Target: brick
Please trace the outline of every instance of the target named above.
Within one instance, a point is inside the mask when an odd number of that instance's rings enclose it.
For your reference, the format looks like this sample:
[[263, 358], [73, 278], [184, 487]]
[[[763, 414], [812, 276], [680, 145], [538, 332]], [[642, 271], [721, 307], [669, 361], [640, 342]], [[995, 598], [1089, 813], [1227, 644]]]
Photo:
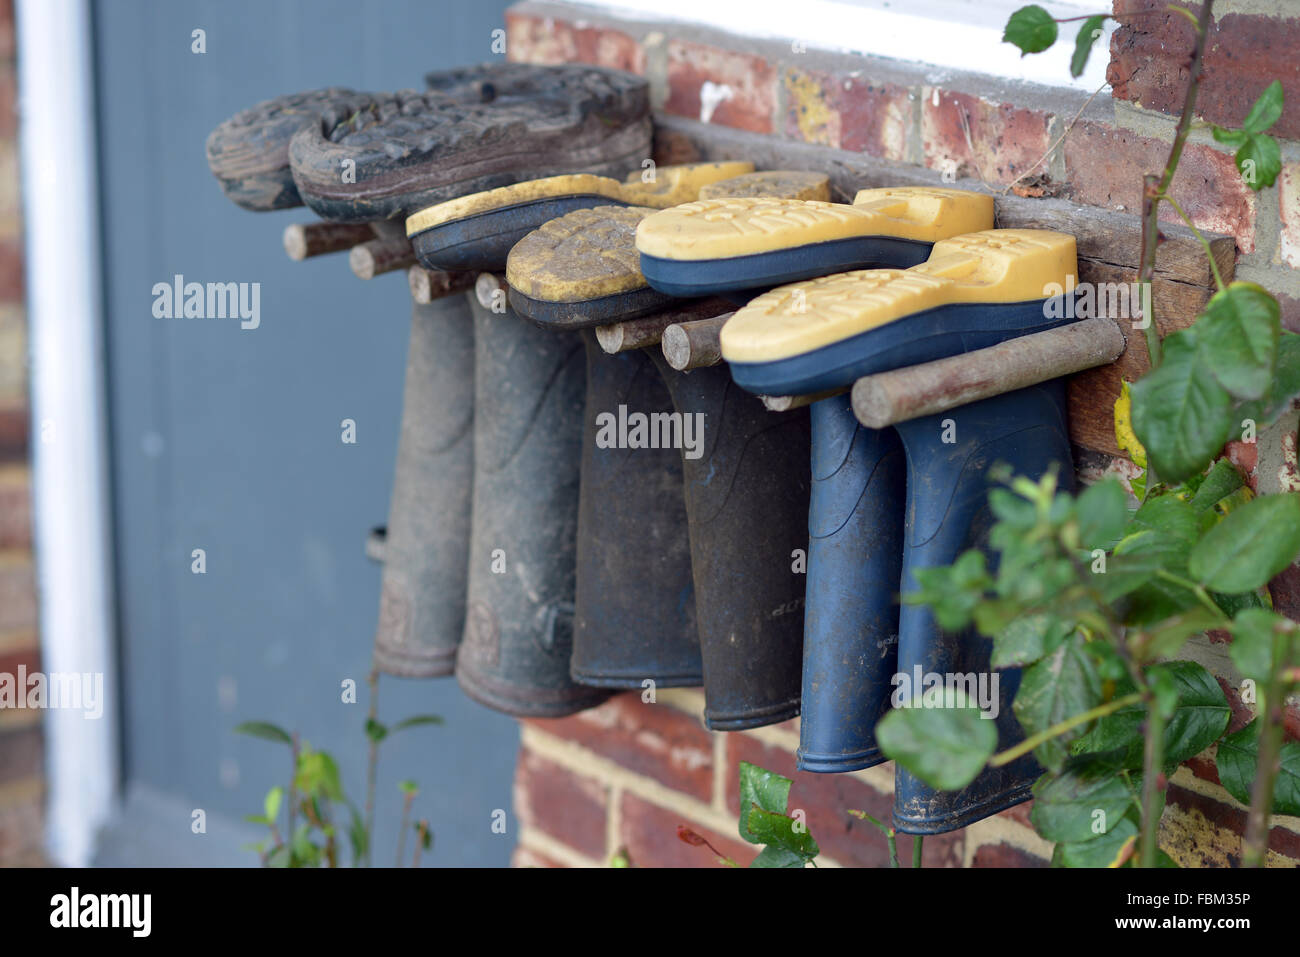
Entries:
[[[748, 735], [734, 734], [727, 739], [728, 769], [727, 807], [734, 814], [739, 815], [738, 775], [739, 761], [744, 760], [792, 778], [788, 808], [804, 810], [809, 829], [824, 853], [846, 866], [888, 867], [888, 846], [885, 836], [870, 823], [847, 813], [851, 809], [863, 811], [888, 824], [892, 813], [892, 798], [850, 775], [801, 772], [795, 770], [794, 756], [787, 750], [770, 746]], [[957, 867], [962, 861], [962, 834], [957, 833], [927, 837], [923, 851], [923, 865], [927, 867]], [[911, 837], [898, 835], [899, 858], [910, 862]]]
[[0, 549], [30, 549], [32, 542], [30, 487], [30, 474], [26, 465], [0, 465]]
[[[1293, 268], [1300, 268], [1300, 163], [1285, 163], [1278, 180], [1278, 187], [1280, 222], [1279, 255], [1283, 263]], [[1292, 313], [1292, 322], [1296, 321], [1294, 307]], [[1295, 332], [1297, 326], [1287, 325]], [[1290, 303], [1295, 304], [1296, 300], [1292, 299]]]
[[642, 703], [637, 691], [611, 699], [597, 708], [563, 719], [534, 719], [528, 722], [543, 731], [578, 743], [632, 771], [651, 777], [665, 785], [705, 801], [711, 797], [714, 761], [711, 735], [692, 717], [667, 706]]
[[43, 736], [40, 727], [33, 726], [13, 729], [0, 733], [0, 755], [4, 756], [0, 763], [0, 786], [9, 785], [27, 777], [39, 777], [43, 772]]
[[506, 16], [507, 56], [512, 61], [540, 64], [585, 63], [641, 74], [645, 74], [645, 55], [639, 43], [630, 35], [618, 30], [579, 24], [561, 20], [508, 12]]
[[12, 303], [21, 302], [24, 297], [24, 259], [21, 239], [15, 236], [0, 240], [0, 303]]
[[14, 20], [13, 0], [0, 0], [0, 59], [11, 60], [15, 54], [15, 43]]
[[972, 856], [972, 866], [978, 868], [1040, 868], [1047, 867], [1049, 862], [1036, 855], [1004, 842], [980, 845]]
[[709, 841], [719, 853], [746, 867], [757, 854], [759, 847], [742, 842], [738, 836], [724, 836], [677, 813], [658, 806], [626, 791], [622, 797], [620, 842], [625, 848], [634, 867], [719, 867], [717, 860], [707, 847], [687, 844], [678, 838], [677, 830], [680, 825], [686, 825]]
[[1033, 825], [1030, 817], [1033, 806], [1033, 801], [1029, 800], [1013, 806], [999, 813], [997, 816], [1015, 821], [1027, 828], [1033, 830]]
[[28, 779], [0, 791], [0, 867], [27, 867], [48, 866], [41, 849], [44, 827], [43, 804], [39, 779]]
[[512, 854], [511, 863], [511, 868], [563, 868], [564, 865], [535, 850], [524, 847], [521, 845], [516, 847]]
[[908, 89], [890, 84], [874, 84], [856, 76], [788, 68], [783, 75], [786, 102], [785, 135], [803, 141], [877, 156], [897, 161], [905, 161], [911, 114], [910, 96]]
[[27, 377], [28, 343], [26, 330], [25, 311], [21, 306], [0, 304], [0, 402], [25, 401], [28, 387]]
[[758, 133], [773, 133], [772, 119], [775, 108], [776, 74], [765, 58], [672, 38], [667, 48], [667, 71], [668, 97], [662, 108], [669, 113]]
[[32, 628], [37, 622], [35, 575], [30, 555], [16, 549], [0, 553], [0, 632]]
[[12, 138], [16, 135], [17, 129], [16, 98], [16, 79], [14, 71], [10, 66], [0, 67], [0, 137]]
[[[1246, 822], [1246, 812], [1239, 808], [1175, 785], [1169, 785], [1166, 810], [1161, 820], [1160, 846], [1184, 867], [1235, 866], [1240, 865], [1240, 845]], [[1300, 863], [1300, 835], [1285, 828], [1276, 826], [1270, 829], [1268, 848], [1278, 858], [1269, 863]]]
[[[931, 169], [952, 170], [958, 178], [972, 174], [988, 182], [1009, 183], [1030, 168], [1046, 153], [1052, 141], [1050, 134], [1051, 114], [988, 101], [968, 94], [926, 87], [922, 91], [922, 143], [925, 165]], [[1044, 173], [1049, 160], [1045, 160], [1035, 171]]]
[[544, 832], [592, 858], [601, 859], [605, 856], [606, 840], [607, 789], [600, 782], [574, 773], [525, 749], [520, 754], [514, 783], [515, 809], [523, 826], [535, 828]]
[[[1098, 122], [1086, 121], [1076, 124], [1064, 141], [1067, 176], [1072, 198], [1081, 203], [1118, 209], [1140, 216], [1144, 173], [1160, 173], [1168, 159], [1169, 143]], [[1172, 187], [1173, 196], [1197, 227], [1234, 236], [1241, 253], [1253, 253], [1256, 200], [1250, 188], [1243, 182], [1230, 154], [1199, 144], [1188, 144], [1184, 149]], [[1167, 204], [1161, 204], [1161, 221], [1180, 222], [1177, 213]]]
[[[1209, 121], [1233, 128], [1239, 127], [1254, 101], [1274, 79], [1282, 81], [1285, 99], [1284, 113], [1272, 131], [1286, 138], [1300, 138], [1300, 63], [1294, 54], [1300, 47], [1300, 18], [1231, 13], [1213, 19], [1203, 64], [1203, 74], [1196, 105], [1197, 113]], [[1108, 75], [1114, 97], [1172, 115], [1180, 114], [1186, 92], [1195, 33], [1184, 16], [1166, 10], [1166, 0], [1123, 0], [1115, 6], [1125, 12], [1152, 11], [1143, 15], [1125, 19], [1113, 34]], [[1195, 11], [1199, 4], [1181, 4]]]
[[1300, 333], [1300, 300], [1285, 294], [1273, 292], [1281, 307], [1281, 324], [1283, 329], [1291, 332]]
[[0, 461], [24, 458], [28, 447], [29, 435], [29, 414], [26, 398], [14, 400], [0, 399]]

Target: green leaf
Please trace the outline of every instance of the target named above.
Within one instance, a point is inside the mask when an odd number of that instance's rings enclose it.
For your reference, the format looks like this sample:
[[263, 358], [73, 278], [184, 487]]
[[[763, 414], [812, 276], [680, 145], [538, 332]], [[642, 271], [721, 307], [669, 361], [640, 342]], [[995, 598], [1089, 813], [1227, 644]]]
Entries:
[[1263, 585], [1291, 564], [1300, 550], [1300, 494], [1286, 493], [1258, 497], [1232, 511], [1219, 523], [1207, 531], [1190, 553], [1188, 566], [1191, 575], [1199, 582], [1220, 592], [1231, 594], [1251, 591]]
[[[1013, 711], [1027, 736], [1032, 736], [1099, 704], [1102, 699], [1101, 681], [1094, 662], [1086, 651], [1083, 636], [1075, 635], [1050, 655], [1025, 670], [1013, 704]], [[1040, 763], [1051, 770], [1059, 770], [1068, 756], [1068, 743], [1086, 731], [1086, 727], [1080, 726], [1040, 744], [1034, 752]]]
[[1236, 148], [1242, 146], [1248, 139], [1250, 134], [1245, 131], [1239, 130], [1234, 130], [1214, 125], [1212, 129], [1213, 138], [1219, 143]]
[[[1239, 731], [1225, 737], [1219, 744], [1217, 759], [1218, 774], [1225, 789], [1242, 804], [1249, 804], [1256, 777], [1259, 737], [1261, 722], [1257, 719]], [[1281, 763], [1275, 785], [1271, 812], [1275, 814], [1300, 815], [1300, 744], [1293, 741], [1283, 742], [1280, 754]]]
[[1110, 831], [1083, 842], [1058, 844], [1053, 861], [1059, 866], [1069, 868], [1112, 868], [1120, 866], [1128, 857], [1136, 843], [1139, 831], [1137, 826], [1126, 814]]
[[929, 606], [938, 624], [946, 631], [959, 631], [969, 625], [975, 608], [992, 582], [985, 570], [986, 560], [982, 552], [973, 549], [963, 553], [952, 566], [916, 569], [914, 574], [919, 588], [902, 596], [905, 604]]
[[[787, 777], [741, 760], [739, 767], [739, 796], [741, 809], [755, 805], [763, 810], [778, 814], [785, 814], [791, 782]], [[761, 839], [747, 828], [747, 814], [741, 814], [739, 824], [739, 835], [749, 843], [762, 843]]]
[[277, 786], [271, 788], [268, 792], [264, 800], [264, 814], [268, 823], [273, 822], [277, 819], [284, 795], [284, 789]]
[[1274, 645], [1277, 635], [1274, 627], [1287, 620], [1281, 616], [1263, 609], [1247, 609], [1237, 614], [1231, 625], [1233, 640], [1229, 650], [1230, 657], [1242, 675], [1262, 683], [1267, 681], [1272, 674]]
[[1172, 495], [1167, 494], [1150, 499], [1141, 506], [1133, 516], [1133, 523], [1135, 530], [1148, 529], [1191, 544], [1199, 538], [1200, 526], [1197, 516], [1191, 505]]
[[1270, 128], [1282, 116], [1284, 101], [1284, 92], [1280, 80], [1274, 80], [1263, 92], [1253, 105], [1242, 125], [1243, 132], [1252, 133], [1261, 133]]
[[1079, 524], [1080, 546], [1087, 549], [1100, 548], [1110, 549], [1123, 533], [1128, 517], [1127, 497], [1120, 483], [1111, 477], [1092, 484], [1079, 495], [1075, 506]]
[[1276, 368], [1270, 393], [1267, 399], [1243, 404], [1236, 415], [1238, 427], [1243, 420], [1254, 421], [1257, 430], [1271, 424], [1291, 407], [1293, 400], [1300, 395], [1300, 335], [1283, 332], [1278, 343]]
[[894, 709], [884, 716], [876, 726], [877, 742], [886, 755], [931, 786], [943, 790], [956, 790], [968, 785], [985, 765], [997, 746], [996, 722], [982, 717], [980, 712], [967, 704], [963, 694], [945, 691], [942, 707], [921, 705]]
[[1061, 643], [1074, 631], [1074, 623], [1046, 614], [1029, 614], [1015, 619], [994, 636], [991, 666], [996, 669], [1032, 664], [1060, 647]]
[[350, 818], [348, 834], [352, 852], [352, 859], [354, 866], [360, 863], [365, 856], [369, 843], [369, 836], [363, 817], [356, 807], [349, 804]]
[[1280, 305], [1272, 295], [1254, 283], [1237, 281], [1213, 295], [1195, 324], [1196, 336], [1204, 362], [1221, 385], [1238, 399], [1256, 400], [1266, 396], [1272, 383], [1280, 332]]
[[1163, 749], [1166, 762], [1172, 764], [1181, 763], [1199, 754], [1222, 735], [1227, 726], [1231, 712], [1223, 692], [1214, 677], [1201, 665], [1188, 661], [1174, 661], [1153, 666], [1149, 671], [1167, 675], [1177, 694], [1177, 703], [1166, 723]]
[[1255, 191], [1259, 191], [1274, 184], [1282, 168], [1280, 146], [1270, 134], [1248, 134], [1246, 141], [1234, 154], [1234, 159], [1244, 182]]
[[803, 868], [806, 862], [804, 858], [784, 848], [776, 846], [765, 846], [750, 864], [750, 868]]
[[1226, 441], [1233, 423], [1231, 396], [1219, 384], [1203, 360], [1194, 329], [1185, 329], [1164, 338], [1164, 357], [1158, 369], [1149, 373], [1132, 386], [1134, 428], [1160, 478], [1168, 482], [1181, 482], [1202, 471], [1215, 457]]
[[1042, 52], [1053, 45], [1058, 35], [1058, 27], [1051, 15], [1043, 8], [1035, 4], [1020, 8], [1011, 15], [1005, 28], [1002, 41], [1014, 44], [1023, 54]]
[[1221, 618], [1202, 606], [1197, 606], [1163, 621], [1142, 633], [1141, 660], [1147, 661], [1174, 656], [1192, 636], [1202, 633], [1221, 624]]
[[372, 718], [367, 718], [365, 724], [365, 732], [368, 739], [377, 744], [383, 741], [387, 736], [389, 732], [386, 726]]
[[392, 726], [391, 731], [393, 733], [412, 727], [427, 725], [443, 725], [445, 722], [441, 716], [430, 714], [420, 715], [407, 718]]
[[234, 728], [234, 733], [241, 734], [285, 744], [292, 745], [292, 736], [285, 730], [273, 724], [266, 722], [253, 721], [241, 723]]
[[1034, 804], [1030, 815], [1031, 821], [1039, 834], [1047, 840], [1065, 843], [1079, 843], [1089, 841], [1097, 837], [1094, 826], [1101, 826], [1104, 833], [1118, 826], [1131, 802], [1130, 794], [1115, 766], [1101, 757], [1087, 755], [1072, 760], [1060, 776], [1043, 775], [1033, 786]]
[[418, 786], [415, 781], [408, 779], [404, 779], [398, 783], [399, 790], [404, 794], [413, 795], [418, 793]]
[[299, 757], [296, 785], [305, 795], [313, 797], [320, 794], [331, 800], [345, 801], [337, 765], [334, 760], [328, 753], [319, 751], [304, 751]]
[[819, 847], [807, 829], [805, 825], [784, 814], [775, 813], [751, 804], [747, 812], [746, 828], [758, 838], [758, 842], [771, 847], [776, 847], [794, 854], [803, 861], [813, 860], [819, 853]]
[[292, 861], [292, 857], [289, 845], [281, 844], [271, 851], [266, 861], [266, 866], [272, 868], [287, 868], [291, 866]]
[[[1148, 673], [1158, 677], [1171, 688], [1176, 698], [1172, 713], [1166, 721], [1162, 749], [1168, 763], [1178, 764], [1200, 753], [1217, 739], [1226, 727], [1230, 711], [1222, 691], [1213, 677], [1201, 666], [1193, 662], [1177, 661], [1151, 666]], [[1138, 702], [1097, 720], [1091, 732], [1075, 743], [1076, 751], [1104, 754], [1120, 769], [1138, 769], [1142, 767], [1144, 740], [1142, 730], [1146, 716], [1146, 707]], [[1134, 691], [1133, 682], [1126, 680], [1114, 691], [1117, 697]]]
[[1209, 512], [1221, 500], [1241, 488], [1244, 484], [1241, 474], [1228, 459], [1220, 459], [1215, 462], [1191, 499], [1190, 506], [1195, 512]]
[[1076, 38], [1075, 49], [1071, 59], [1070, 70], [1072, 77], [1076, 78], [1082, 75], [1086, 66], [1090, 53], [1095, 42], [1103, 33], [1102, 26], [1106, 15], [1093, 15], [1083, 23]]

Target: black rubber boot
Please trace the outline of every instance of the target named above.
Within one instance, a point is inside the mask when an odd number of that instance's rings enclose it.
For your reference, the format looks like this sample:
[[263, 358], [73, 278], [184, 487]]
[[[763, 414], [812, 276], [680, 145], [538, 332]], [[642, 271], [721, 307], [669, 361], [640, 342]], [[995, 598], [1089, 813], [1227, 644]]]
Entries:
[[[683, 483], [682, 454], [655, 429], [660, 422], [672, 423], [673, 401], [648, 355], [642, 349], [608, 356], [601, 350], [591, 329], [579, 333], [587, 349], [587, 398], [577, 550], [577, 595], [572, 678], [588, 685], [617, 688], [699, 686], [703, 681]], [[642, 440], [662, 447], [625, 448], [604, 440], [616, 434], [621, 414], [645, 416], [650, 426], [642, 431]]]
[[398, 454], [385, 542], [379, 621], [375, 637], [374, 664], [383, 672], [408, 678], [451, 675], [464, 626], [469, 549], [473, 463], [474, 323], [466, 295], [452, 294], [427, 305], [413, 304]]
[[683, 373], [672, 369], [657, 350], [650, 351], [680, 414], [703, 416], [701, 445], [682, 452], [697, 614], [704, 671], [706, 724], [715, 731], [733, 731], [777, 723], [799, 714], [805, 582], [797, 552], [808, 547], [810, 426], [806, 407], [783, 413], [767, 412], [758, 398], [739, 389], [724, 364]]
[[610, 692], [577, 684], [570, 679], [575, 593], [576, 552], [585, 378], [583, 347], [577, 337], [555, 336], [522, 320], [511, 311], [494, 313], [474, 300], [475, 346], [475, 401], [473, 511], [466, 627], [455, 673], [465, 693], [487, 706], [513, 715], [543, 717], [569, 714], [597, 704]]

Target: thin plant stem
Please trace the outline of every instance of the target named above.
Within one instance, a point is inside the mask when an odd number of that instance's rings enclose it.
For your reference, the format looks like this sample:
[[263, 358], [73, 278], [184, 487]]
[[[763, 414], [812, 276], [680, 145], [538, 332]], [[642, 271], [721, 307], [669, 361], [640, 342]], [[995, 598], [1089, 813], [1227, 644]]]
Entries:
[[1203, 586], [1197, 583], [1164, 569], [1157, 569], [1156, 576], [1194, 593], [1197, 598], [1206, 608], [1217, 616], [1222, 622], [1226, 623], [1228, 619], [1221, 609], [1213, 600]]
[[1274, 666], [1263, 694], [1263, 703], [1258, 720], [1265, 721], [1260, 730], [1256, 777], [1247, 816], [1247, 825], [1242, 847], [1242, 862], [1245, 867], [1258, 867], [1264, 864], [1267, 851], [1269, 822], [1275, 784], [1279, 769], [1280, 755], [1284, 726], [1285, 699], [1283, 674], [1289, 669], [1293, 634], [1296, 626], [1292, 625], [1274, 636]]
[[1141, 809], [1141, 834], [1138, 867], [1149, 868], [1155, 866], [1158, 834], [1159, 816], [1156, 812], [1157, 796], [1163, 761], [1163, 739], [1165, 720], [1158, 708], [1156, 701], [1152, 699], [1148, 701], [1144, 754]]
[[403, 799], [403, 804], [400, 824], [395, 867], [401, 868], [404, 856], [404, 849], [411, 807], [415, 796], [415, 792], [405, 792]]
[[924, 843], [924, 835], [914, 835], [912, 847], [912, 868], [918, 868], [922, 867], [922, 855]]
[[991, 767], [999, 767], [1005, 765], [1030, 752], [1043, 743], [1081, 725], [1141, 701], [1144, 696], [1140, 693], [1133, 693], [1111, 701], [1075, 715], [1025, 739], [1017, 745], [993, 756], [987, 764]]
[[[370, 867], [372, 859], [371, 851], [372, 847], [378, 758], [378, 743], [367, 734], [368, 752], [364, 822], [366, 837], [364, 853], [364, 866]], [[369, 692], [368, 721], [377, 721], [378, 705], [378, 669], [372, 667], [367, 679]]]
[[[1167, 196], [1192, 124], [1202, 70], [1203, 53], [1207, 40], [1212, 11], [1213, 0], [1204, 0], [1197, 22], [1197, 37], [1190, 66], [1187, 93], [1166, 164], [1159, 178], [1152, 174], [1144, 175], [1142, 202], [1142, 245], [1137, 280], [1143, 286], [1144, 302], [1150, 302], [1150, 286], [1154, 273], [1156, 253], [1159, 237], [1158, 210], [1161, 197]], [[1148, 317], [1144, 335], [1150, 367], [1154, 371], [1159, 365], [1161, 357], [1160, 338], [1153, 315]]]
[[1217, 290], [1222, 291], [1225, 287], [1209, 241], [1190, 219], [1176, 200], [1170, 194], [1162, 195], [1159, 199], [1169, 203], [1178, 214], [1188, 228], [1192, 231], [1204, 250]]

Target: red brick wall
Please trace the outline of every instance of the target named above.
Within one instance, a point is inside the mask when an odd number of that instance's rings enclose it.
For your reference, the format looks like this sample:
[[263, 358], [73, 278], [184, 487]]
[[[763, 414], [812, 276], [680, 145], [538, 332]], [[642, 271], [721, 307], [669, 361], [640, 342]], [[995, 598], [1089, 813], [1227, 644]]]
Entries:
[[[0, 0], [0, 673], [15, 674], [20, 664], [30, 671], [39, 669], [35, 581], [33, 573], [28, 442], [27, 347], [23, 281], [23, 257], [15, 99], [15, 42], [12, 0]], [[43, 821], [43, 745], [40, 712], [26, 709], [0, 711], [0, 866], [40, 862]]]
[[[1192, 31], [1177, 14], [1155, 15], [1115, 33], [1108, 76], [1114, 87], [1087, 103], [1088, 95], [965, 75], [935, 87], [919, 67], [866, 57], [832, 54], [678, 25], [613, 20], [557, 3], [517, 4], [506, 17], [509, 58], [542, 63], [581, 61], [636, 71], [649, 77], [656, 109], [700, 120], [703, 82], [727, 85], [732, 93], [707, 116], [709, 122], [914, 164], [1003, 187], [1047, 153], [1031, 180], [1036, 190], [1084, 204], [1137, 213], [1142, 173], [1163, 167], [1185, 84]], [[849, 775], [794, 774], [797, 722], [740, 734], [711, 734], [701, 727], [702, 695], [692, 692], [660, 692], [658, 704], [644, 704], [632, 693], [572, 719], [525, 722], [515, 799], [522, 826], [517, 865], [599, 865], [624, 848], [634, 866], [714, 866], [712, 854], [676, 840], [677, 824], [688, 824], [737, 861], [747, 862], [756, 850], [737, 838], [737, 761], [744, 759], [795, 777], [789, 806], [804, 809], [826, 863], [875, 867], [887, 862], [884, 839], [847, 809], [889, 816], [893, 776], [889, 765]], [[1239, 253], [1237, 277], [1259, 282], [1280, 296], [1287, 326], [1300, 332], [1300, 161], [1300, 142], [1283, 141], [1286, 163], [1280, 190], [1254, 195], [1242, 183], [1230, 156], [1197, 130], [1185, 151], [1173, 192], [1198, 226], [1235, 236]], [[1268, 82], [1280, 78], [1290, 100], [1275, 133], [1300, 141], [1300, 12], [1268, 17], [1269, 2], [1220, 0], [1200, 103], [1205, 119], [1236, 126]], [[1212, 754], [1205, 754], [1172, 778], [1160, 844], [1184, 865], [1235, 863], [1245, 812], [1218, 784]], [[1029, 827], [1027, 804], [956, 833], [926, 841], [925, 864], [933, 866], [1040, 866], [1051, 849]], [[1294, 459], [1294, 431], [1259, 447], [1233, 450], [1260, 492], [1277, 491]], [[1233, 729], [1250, 718], [1233, 690], [1240, 683], [1222, 644], [1206, 639], [1190, 645], [1189, 654], [1216, 673], [1237, 708]], [[1272, 864], [1300, 864], [1300, 819], [1278, 818], [1271, 837]], [[1294, 569], [1273, 587], [1279, 607], [1300, 618], [1300, 572]], [[1116, 0], [1116, 10], [1163, 9], [1166, 0]], [[1292, 710], [1291, 733], [1300, 732], [1300, 712]], [[1076, 113], [1080, 119], [1058, 143]]]

